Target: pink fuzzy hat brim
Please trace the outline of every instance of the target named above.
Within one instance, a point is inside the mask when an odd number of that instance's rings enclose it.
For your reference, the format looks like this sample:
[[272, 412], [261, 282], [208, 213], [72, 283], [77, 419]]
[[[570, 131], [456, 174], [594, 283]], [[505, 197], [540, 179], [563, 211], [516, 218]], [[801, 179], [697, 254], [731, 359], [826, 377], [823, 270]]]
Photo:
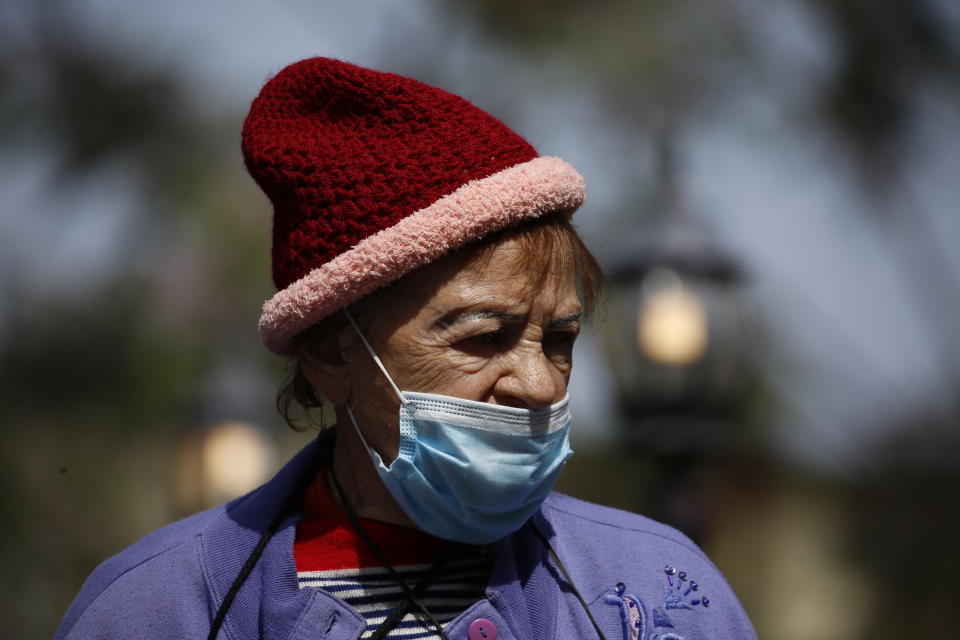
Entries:
[[559, 158], [540, 157], [509, 168], [483, 179], [468, 182], [452, 193], [365, 239], [352, 248], [294, 282], [265, 302], [259, 324], [262, 341], [269, 350], [280, 355], [291, 355], [291, 338], [333, 312], [350, 304], [422, 266], [490, 233], [554, 211], [573, 212], [585, 199], [585, 185], [582, 176], [570, 165]]

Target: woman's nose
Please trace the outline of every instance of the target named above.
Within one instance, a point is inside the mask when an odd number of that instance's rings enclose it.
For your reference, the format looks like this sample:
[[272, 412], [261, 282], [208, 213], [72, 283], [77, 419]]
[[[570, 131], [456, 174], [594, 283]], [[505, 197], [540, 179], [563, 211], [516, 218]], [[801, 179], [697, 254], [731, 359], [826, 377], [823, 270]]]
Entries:
[[494, 395], [498, 404], [531, 409], [545, 408], [563, 399], [566, 391], [564, 378], [550, 363], [538, 345], [534, 348], [527, 349], [520, 353], [511, 354], [508, 365], [498, 380], [494, 390]]

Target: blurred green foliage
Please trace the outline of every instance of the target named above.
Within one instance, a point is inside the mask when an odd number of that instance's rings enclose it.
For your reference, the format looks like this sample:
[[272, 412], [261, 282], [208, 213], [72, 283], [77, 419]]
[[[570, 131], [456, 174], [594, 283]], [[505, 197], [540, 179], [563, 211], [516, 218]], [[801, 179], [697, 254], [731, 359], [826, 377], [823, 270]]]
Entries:
[[[210, 377], [225, 360], [275, 373], [280, 364], [262, 352], [254, 334], [260, 304], [269, 292], [269, 208], [242, 171], [238, 149], [239, 114], [207, 113], [184, 94], [177, 70], [151, 67], [134, 55], [121, 55], [74, 28], [68, 5], [40, 3], [52, 11], [23, 11], [27, 21], [18, 35], [11, 25], [0, 53], [0, 130], [6, 155], [42, 147], [56, 163], [45, 189], [66, 191], [106, 168], [120, 166], [138, 194], [126, 216], [131, 228], [116, 251], [124, 268], [61, 299], [42, 283], [7, 282], [4, 331], [0, 339], [0, 399], [4, 444], [0, 458], [0, 514], [9, 523], [0, 540], [0, 558], [8, 585], [2, 603], [6, 637], [48, 638], [92, 567], [148, 531], [181, 514], [170, 496], [170, 466], [178, 433], [211, 417], [206, 397]], [[53, 215], [48, 212], [21, 211], [18, 216]]]

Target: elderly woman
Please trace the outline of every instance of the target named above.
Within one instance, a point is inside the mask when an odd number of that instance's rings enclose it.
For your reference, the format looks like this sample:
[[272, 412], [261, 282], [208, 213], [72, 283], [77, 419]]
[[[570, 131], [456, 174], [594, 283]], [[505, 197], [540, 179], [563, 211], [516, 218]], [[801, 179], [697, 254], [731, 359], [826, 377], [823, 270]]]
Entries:
[[159, 530], [102, 564], [88, 580], [58, 630], [57, 638], [464, 638], [469, 640], [573, 638], [672, 639], [754, 638], [750, 623], [721, 575], [697, 547], [680, 533], [642, 517], [582, 502], [550, 491], [570, 451], [568, 389], [574, 340], [596, 301], [603, 275], [568, 221], [585, 196], [582, 177], [561, 159], [538, 156], [534, 148], [500, 122], [461, 98], [404, 77], [317, 57], [292, 65], [268, 82], [253, 104], [242, 133], [246, 166], [274, 205], [273, 274], [279, 291], [265, 306], [259, 329], [267, 349], [294, 358], [293, 377], [278, 396], [278, 405], [289, 420], [296, 403], [308, 409], [331, 403], [338, 420], [263, 487], [237, 500]]

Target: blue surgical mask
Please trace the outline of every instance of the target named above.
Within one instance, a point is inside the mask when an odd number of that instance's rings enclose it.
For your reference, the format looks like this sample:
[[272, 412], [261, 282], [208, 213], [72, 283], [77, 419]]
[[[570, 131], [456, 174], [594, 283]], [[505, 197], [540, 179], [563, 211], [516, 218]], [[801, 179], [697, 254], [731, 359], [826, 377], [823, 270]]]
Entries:
[[434, 394], [400, 391], [348, 312], [348, 317], [375, 361], [400, 399], [400, 444], [397, 458], [388, 466], [366, 442], [349, 406], [348, 414], [382, 481], [405, 514], [421, 529], [440, 538], [472, 544], [489, 544], [519, 529], [540, 506], [549, 493], [566, 459], [573, 453], [569, 445], [570, 414], [568, 397], [549, 407], [535, 410], [503, 406]]

